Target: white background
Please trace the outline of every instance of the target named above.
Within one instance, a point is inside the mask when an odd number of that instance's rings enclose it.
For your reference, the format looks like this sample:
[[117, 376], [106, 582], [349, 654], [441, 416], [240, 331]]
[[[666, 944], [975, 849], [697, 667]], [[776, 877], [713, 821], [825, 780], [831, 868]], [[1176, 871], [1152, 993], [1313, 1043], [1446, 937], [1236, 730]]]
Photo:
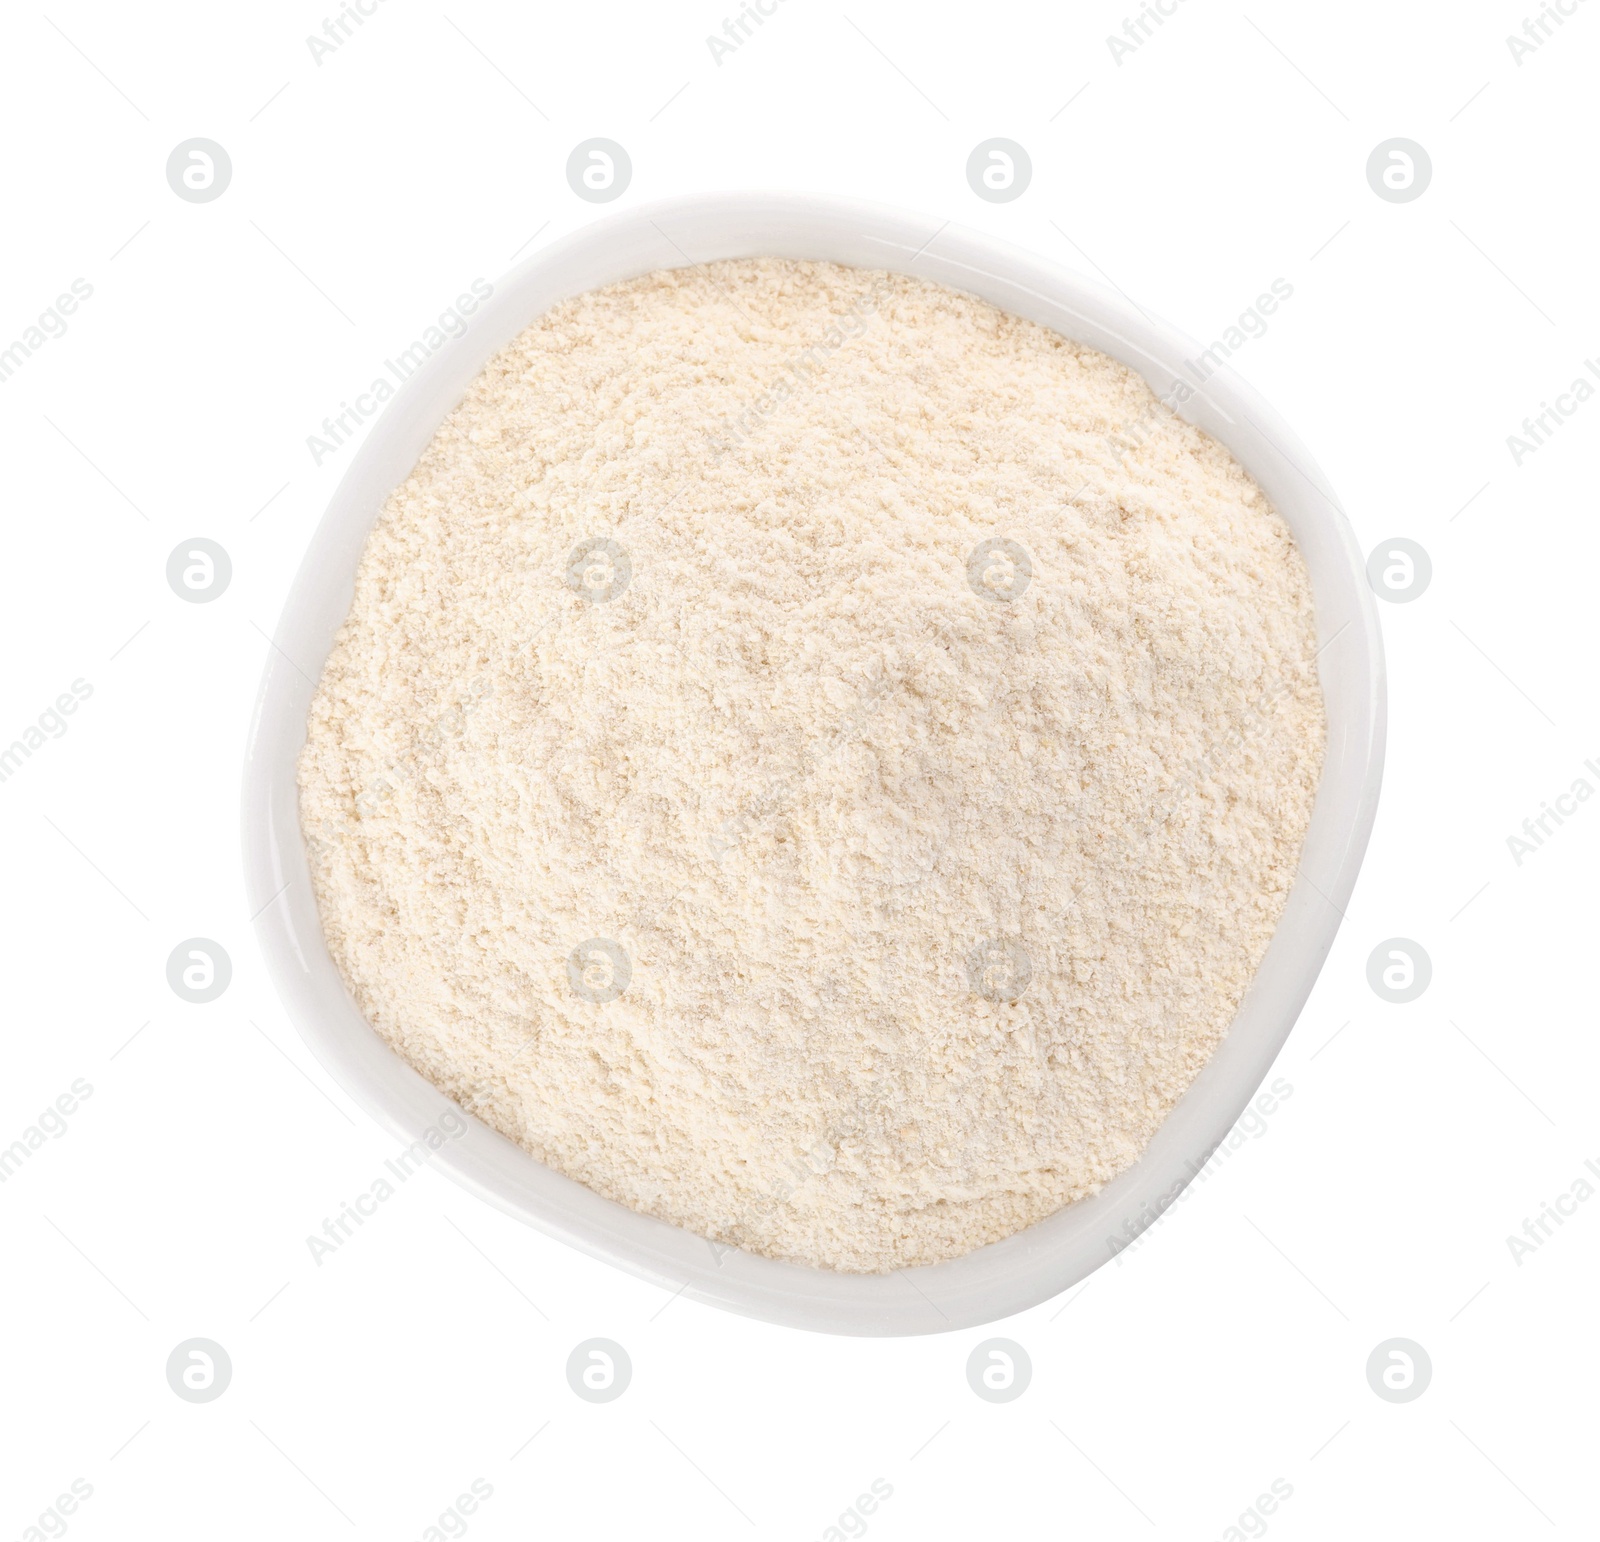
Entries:
[[[475, 1478], [492, 1486], [467, 1535], [822, 1538], [875, 1478], [893, 1487], [868, 1534], [1223, 1538], [1277, 1478], [1294, 1494], [1250, 1531], [1284, 1537], [1594, 1535], [1597, 1199], [1518, 1263], [1505, 1240], [1600, 1159], [1594, 1107], [1593, 871], [1600, 807], [1590, 802], [1518, 867], [1506, 839], [1600, 755], [1592, 687], [1596, 404], [1516, 467], [1505, 439], [1598, 355], [1592, 190], [1600, 5], [1585, 5], [1520, 65], [1505, 44], [1526, 3], [1319, 6], [1190, 0], [1119, 65], [1104, 42], [1129, 13], [1121, 2], [950, 10], [866, 0], [845, 10], [792, 0], [719, 66], [705, 44], [732, 3], [431, 7], [390, 0], [320, 66], [305, 45], [324, 8], [82, 4], [4, 18], [2, 348], [79, 277], [94, 296], [0, 388], [0, 506], [5, 512], [0, 741], [19, 735], [77, 678], [94, 694], [0, 789], [7, 961], [0, 1146], [82, 1077], [94, 1093], [0, 1188], [0, 1538], [23, 1537], [75, 1478], [93, 1493], [63, 1524], [78, 1537], [419, 1537]], [[1205, 342], [1280, 276], [1295, 293], [1233, 363], [1285, 413], [1339, 489], [1364, 549], [1406, 535], [1432, 554], [1434, 582], [1414, 604], [1381, 606], [1391, 674], [1389, 760], [1374, 842], [1338, 943], [1277, 1068], [1293, 1096], [1139, 1246], [1072, 1293], [988, 1330], [885, 1342], [802, 1335], [673, 1298], [543, 1238], [427, 1173], [318, 1268], [304, 1238], [378, 1173], [393, 1144], [310, 1062], [263, 975], [241, 889], [237, 813], [247, 715], [289, 578], [351, 450], [314, 465], [305, 439], [458, 293], [598, 214], [566, 185], [568, 150], [598, 134], [630, 150], [634, 181], [617, 208], [686, 191], [750, 186], [856, 195], [967, 223], [1103, 278]], [[622, 1399], [591, 1407], [566, 1387], [566, 1355], [591, 1335], [625, 1344], [635, 1377]], [[1025, 1395], [995, 1407], [968, 1390], [966, 1355], [993, 1333], [1025, 1345], [1035, 1368]], [[167, 553], [202, 534], [231, 553], [233, 583], [215, 604], [185, 605], [165, 583]], [[970, 149], [997, 134], [1028, 147], [1035, 176], [1016, 202], [980, 202], [963, 174]], [[200, 935], [232, 954], [232, 986], [209, 1006], [181, 1003], [164, 979], [170, 949]], [[1367, 954], [1393, 935], [1420, 941], [1435, 964], [1425, 996], [1394, 1007], [1368, 989]], [[167, 1388], [168, 1351], [196, 1335], [224, 1344], [235, 1370], [221, 1399], [194, 1406]], [[166, 185], [167, 154], [193, 135], [223, 143], [235, 169], [224, 197], [190, 205]], [[1435, 175], [1414, 203], [1380, 201], [1364, 176], [1371, 148], [1397, 134], [1427, 147]], [[1394, 1406], [1367, 1387], [1368, 1352], [1396, 1335], [1426, 1346], [1434, 1380], [1418, 1401]]]

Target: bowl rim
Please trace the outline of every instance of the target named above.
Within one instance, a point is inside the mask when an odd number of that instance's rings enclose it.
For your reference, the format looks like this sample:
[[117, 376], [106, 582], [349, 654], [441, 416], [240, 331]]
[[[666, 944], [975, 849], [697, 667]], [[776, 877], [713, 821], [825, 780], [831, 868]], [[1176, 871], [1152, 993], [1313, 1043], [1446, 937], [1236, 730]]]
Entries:
[[[462, 333], [424, 359], [377, 415], [332, 494], [287, 592], [258, 689], [245, 755], [242, 808], [243, 872], [248, 908], [269, 975], [295, 1028], [324, 1069], [349, 1096], [405, 1144], [426, 1140], [429, 1163], [487, 1202], [582, 1250], [674, 1292], [760, 1319], [815, 1331], [877, 1336], [956, 1331], [1011, 1316], [1068, 1289], [1136, 1240], [1186, 1189], [1258, 1094], [1330, 951], [1371, 833], [1381, 781], [1386, 720], [1385, 667], [1377, 613], [1359, 546], [1331, 486], [1286, 423], [1225, 363], [1202, 375], [1200, 345], [1118, 293], [1025, 250], [947, 220], [819, 194], [728, 191], [660, 200], [599, 219], [542, 248], [497, 281]], [[1137, 1160], [1098, 1192], [1003, 1240], [945, 1262], [868, 1276], [785, 1263], [720, 1245], [614, 1202], [548, 1168], [451, 1102], [385, 1044], [352, 1001], [324, 944], [298, 819], [295, 761], [305, 735], [306, 711], [336, 630], [350, 607], [355, 567], [376, 513], [489, 357], [559, 299], [651, 270], [763, 254], [890, 269], [961, 289], [1107, 353], [1133, 368], [1183, 417], [1219, 439], [1254, 477], [1291, 527], [1311, 575], [1328, 730], [1324, 767], [1297, 875], [1269, 948], [1222, 1043]]]

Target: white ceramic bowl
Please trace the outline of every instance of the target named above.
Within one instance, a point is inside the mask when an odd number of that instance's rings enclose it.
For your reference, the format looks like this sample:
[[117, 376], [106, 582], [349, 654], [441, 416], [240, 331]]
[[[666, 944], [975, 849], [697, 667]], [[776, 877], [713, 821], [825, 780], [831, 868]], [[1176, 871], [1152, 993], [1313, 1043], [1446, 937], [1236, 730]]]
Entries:
[[[1327, 758], [1297, 879], [1262, 965], [1224, 1042], [1136, 1163], [1102, 1190], [1012, 1237], [948, 1262], [872, 1277], [815, 1269], [716, 1247], [694, 1234], [630, 1210], [547, 1168], [474, 1118], [432, 1164], [497, 1207], [664, 1288], [770, 1321], [816, 1330], [871, 1335], [936, 1332], [980, 1325], [1037, 1304], [1087, 1276], [1171, 1203], [1248, 1106], [1293, 1025], [1331, 945], [1369, 837], [1380, 785], [1386, 693], [1380, 635], [1361, 556], [1331, 488], [1297, 439], [1258, 395], [1223, 366], [1180, 411], [1231, 449], [1294, 530], [1313, 584], [1328, 724]], [[612, 216], [555, 243], [500, 280], [466, 332], [426, 360], [374, 424], [329, 504], [289, 594], [264, 673], [248, 747], [243, 814], [245, 877], [261, 948], [290, 1017], [330, 1076], [405, 1143], [455, 1107], [376, 1036], [348, 995], [323, 941], [298, 820], [295, 769], [314, 685], [352, 599], [354, 573], [372, 520], [489, 357], [551, 305], [583, 291], [685, 263], [769, 255], [899, 271], [969, 292], [1121, 360], [1167, 396], [1198, 346], [1113, 293], [1023, 251], [936, 219], [812, 196], [725, 194], [684, 198]]]

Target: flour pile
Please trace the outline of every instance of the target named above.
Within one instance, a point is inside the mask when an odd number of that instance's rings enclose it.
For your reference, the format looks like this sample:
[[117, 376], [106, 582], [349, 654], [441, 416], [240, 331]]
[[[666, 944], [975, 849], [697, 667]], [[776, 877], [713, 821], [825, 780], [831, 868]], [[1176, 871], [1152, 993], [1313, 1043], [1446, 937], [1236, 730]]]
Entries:
[[1005, 1237], [1092, 1193], [1135, 1160], [1222, 1039], [1282, 912], [1309, 820], [1325, 739], [1308, 577], [1286, 526], [1224, 448], [1174, 416], [1121, 364], [970, 297], [907, 277], [812, 263], [752, 259], [657, 273], [561, 303], [492, 360], [380, 514], [361, 562], [353, 606], [319, 683], [300, 766], [302, 819], [329, 950], [374, 1029], [427, 1078], [541, 1161], [627, 1206], [766, 1256], [861, 1273], [934, 1262]]

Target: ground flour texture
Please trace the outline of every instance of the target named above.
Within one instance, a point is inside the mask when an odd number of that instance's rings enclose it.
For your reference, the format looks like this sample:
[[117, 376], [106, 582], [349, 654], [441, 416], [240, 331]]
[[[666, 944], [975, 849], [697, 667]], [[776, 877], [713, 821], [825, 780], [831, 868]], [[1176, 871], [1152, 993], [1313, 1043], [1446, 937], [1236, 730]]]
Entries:
[[300, 767], [302, 821], [330, 953], [371, 1025], [426, 1078], [541, 1161], [620, 1203], [756, 1254], [840, 1270], [874, 1272], [951, 1258], [1014, 1233], [1097, 1189], [1135, 1160], [1222, 1039], [1282, 912], [1310, 815], [1325, 740], [1308, 579], [1287, 527], [1223, 447], [1164, 410], [1136, 374], [1096, 352], [927, 281], [824, 264], [752, 259], [656, 273], [557, 305], [491, 361], [380, 514], [361, 560], [354, 601], [317, 689]]

